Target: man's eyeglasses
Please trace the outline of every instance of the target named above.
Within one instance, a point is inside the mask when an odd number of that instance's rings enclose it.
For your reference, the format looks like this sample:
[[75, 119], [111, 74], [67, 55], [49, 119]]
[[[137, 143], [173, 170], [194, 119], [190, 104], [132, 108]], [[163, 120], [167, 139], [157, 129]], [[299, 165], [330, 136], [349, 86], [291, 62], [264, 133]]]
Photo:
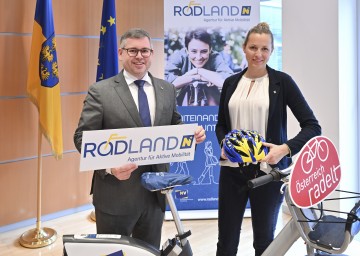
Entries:
[[145, 58], [150, 56], [153, 51], [152, 49], [146, 48], [141, 49], [131, 48], [121, 48], [126, 51], [127, 51], [127, 54], [131, 57], [135, 57], [139, 54], [137, 53], [140, 52], [142, 57], [146, 57]]

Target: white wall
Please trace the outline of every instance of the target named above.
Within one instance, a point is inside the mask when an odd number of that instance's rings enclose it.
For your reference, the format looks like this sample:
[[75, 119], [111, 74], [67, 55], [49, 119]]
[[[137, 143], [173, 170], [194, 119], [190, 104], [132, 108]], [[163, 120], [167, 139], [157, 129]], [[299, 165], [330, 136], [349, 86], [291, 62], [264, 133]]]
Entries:
[[[354, 0], [346, 0], [348, 1], [339, 0], [339, 77], [340, 119], [340, 139], [339, 143], [340, 149], [340, 159], [343, 173], [340, 188], [344, 190], [356, 191], [359, 192], [358, 188], [359, 176], [359, 160], [358, 133], [359, 129], [358, 124], [359, 115], [358, 110], [358, 84], [357, 65], [358, 55], [357, 40], [358, 36], [357, 31], [357, 10], [356, 6], [360, 1]], [[340, 209], [348, 209], [353, 206], [352, 202], [348, 200], [341, 200]]]
[[[323, 135], [331, 139], [338, 150], [342, 171], [342, 179], [339, 188], [345, 190], [358, 191], [359, 172], [358, 167], [358, 139], [357, 131], [358, 127], [357, 96], [357, 76], [356, 3], [360, 0], [282, 0], [283, 20], [283, 71], [290, 74], [298, 84], [320, 123]], [[289, 112], [289, 138], [299, 131], [299, 125]], [[338, 202], [331, 203], [331, 208], [349, 210], [354, 204], [348, 200], [342, 200], [340, 206]]]

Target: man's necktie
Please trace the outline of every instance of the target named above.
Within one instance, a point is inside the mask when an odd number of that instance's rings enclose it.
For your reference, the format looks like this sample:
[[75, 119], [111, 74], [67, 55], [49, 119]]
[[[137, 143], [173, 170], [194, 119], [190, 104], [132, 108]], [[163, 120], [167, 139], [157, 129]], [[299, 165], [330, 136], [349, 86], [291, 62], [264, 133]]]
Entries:
[[151, 119], [150, 114], [148, 101], [147, 96], [144, 90], [144, 86], [145, 82], [144, 80], [135, 80], [134, 82], [138, 87], [138, 99], [139, 113], [144, 126], [151, 126]]

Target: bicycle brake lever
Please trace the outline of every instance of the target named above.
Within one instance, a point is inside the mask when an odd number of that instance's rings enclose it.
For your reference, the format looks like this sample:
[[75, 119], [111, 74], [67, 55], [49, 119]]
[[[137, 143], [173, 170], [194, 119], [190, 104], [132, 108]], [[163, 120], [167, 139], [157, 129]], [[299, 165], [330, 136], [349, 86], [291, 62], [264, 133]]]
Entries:
[[280, 189], [280, 193], [283, 194], [285, 193], [285, 187], [290, 183], [287, 181], [285, 181], [282, 185]]

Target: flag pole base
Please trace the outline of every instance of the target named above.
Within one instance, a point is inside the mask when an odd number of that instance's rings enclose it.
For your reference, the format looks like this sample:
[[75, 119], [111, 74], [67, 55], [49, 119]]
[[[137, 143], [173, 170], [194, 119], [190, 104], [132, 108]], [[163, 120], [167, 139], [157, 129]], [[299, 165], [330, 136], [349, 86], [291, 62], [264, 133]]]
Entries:
[[29, 230], [22, 234], [19, 240], [20, 244], [24, 247], [31, 248], [38, 248], [47, 246], [55, 242], [57, 238], [57, 232], [54, 230], [50, 228], [44, 228], [38, 229], [37, 228]]
[[94, 221], [95, 222], [96, 222], [96, 218], [95, 211], [94, 209], [90, 214], [90, 219]]

